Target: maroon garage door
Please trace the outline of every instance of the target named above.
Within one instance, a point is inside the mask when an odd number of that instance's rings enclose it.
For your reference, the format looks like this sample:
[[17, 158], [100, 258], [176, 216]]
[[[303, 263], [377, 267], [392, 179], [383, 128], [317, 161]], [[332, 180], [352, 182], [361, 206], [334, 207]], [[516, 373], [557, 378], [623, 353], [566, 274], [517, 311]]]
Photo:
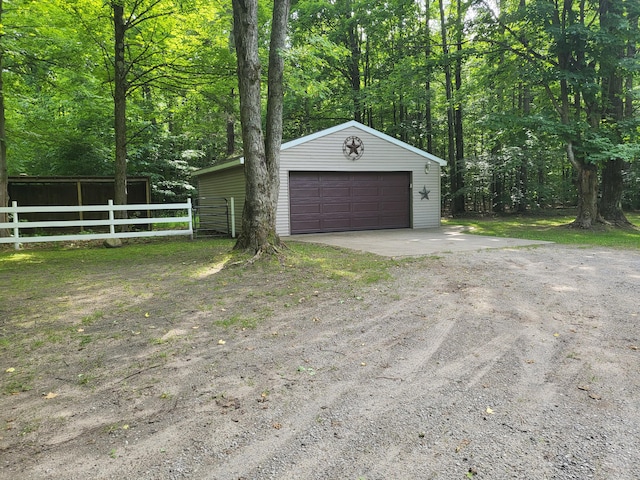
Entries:
[[290, 172], [289, 186], [290, 196], [290, 218], [292, 234], [360, 230], [402, 228], [410, 228], [410, 172], [368, 172], [364, 173], [344, 172]]

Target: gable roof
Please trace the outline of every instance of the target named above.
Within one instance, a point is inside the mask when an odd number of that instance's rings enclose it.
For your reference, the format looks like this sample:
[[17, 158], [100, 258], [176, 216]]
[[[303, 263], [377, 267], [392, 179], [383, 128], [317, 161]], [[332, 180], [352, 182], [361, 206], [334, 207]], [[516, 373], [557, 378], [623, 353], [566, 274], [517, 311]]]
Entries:
[[[446, 161], [425, 151], [421, 150], [395, 138], [376, 130], [356, 121], [350, 121], [285, 143], [281, 145], [281, 151], [286, 150], [319, 138], [353, 127], [357, 128], [371, 135], [379, 138], [418, 155], [435, 162], [442, 166], [446, 166]], [[193, 172], [191, 176], [198, 176], [213, 172], [230, 168], [244, 164], [244, 156], [231, 161], [206, 168]]]
[[412, 152], [425, 158], [435, 162], [442, 166], [446, 166], [446, 161], [425, 151], [421, 150], [395, 138], [376, 130], [356, 121], [350, 121], [318, 132], [317, 132], [283, 144], [282, 143], [281, 150], [285, 150], [310, 141], [353, 127], [357, 128], [369, 134]]

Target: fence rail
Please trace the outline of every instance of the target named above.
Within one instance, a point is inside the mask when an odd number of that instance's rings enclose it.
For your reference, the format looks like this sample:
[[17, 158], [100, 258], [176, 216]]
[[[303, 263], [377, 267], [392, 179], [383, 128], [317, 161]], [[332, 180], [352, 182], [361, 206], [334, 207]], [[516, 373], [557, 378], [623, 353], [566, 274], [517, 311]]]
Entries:
[[[20, 248], [20, 243], [84, 240], [119, 238], [129, 238], [163, 236], [188, 235], [193, 239], [193, 224], [191, 199], [184, 203], [114, 205], [111, 199], [107, 205], [62, 206], [27, 206], [19, 207], [14, 200], [11, 207], [0, 207], [0, 214], [9, 214], [13, 220], [9, 222], [0, 222], [0, 229], [8, 229], [14, 233], [9, 237], [0, 237], [0, 243], [14, 243], [16, 249]], [[56, 228], [79, 227], [83, 229], [89, 227], [104, 227], [109, 226], [109, 233], [52, 234], [48, 235], [29, 236], [21, 235], [20, 230], [39, 228]], [[115, 227], [124, 225], [159, 224], [164, 223], [184, 223], [188, 227], [183, 229], [169, 229], [146, 231], [139, 231], [117, 232]], [[22, 221], [19, 215], [27, 213], [78, 213], [81, 219], [40, 221]], [[115, 211], [161, 211], [176, 211], [176, 216], [166, 217], [158, 217], [115, 219]], [[107, 212], [109, 219], [82, 220], [82, 212]]]

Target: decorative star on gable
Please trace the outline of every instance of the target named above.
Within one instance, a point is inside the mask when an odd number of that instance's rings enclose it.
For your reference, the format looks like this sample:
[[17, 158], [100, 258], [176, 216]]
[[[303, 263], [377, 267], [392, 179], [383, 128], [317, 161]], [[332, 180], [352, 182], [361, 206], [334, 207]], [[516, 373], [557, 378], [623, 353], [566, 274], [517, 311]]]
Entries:
[[430, 190], [426, 190], [426, 184], [420, 192], [419, 192], [421, 195], [421, 200], [425, 199], [429, 200], [429, 196]]
[[358, 160], [362, 155], [364, 151], [364, 146], [363, 142], [359, 137], [355, 136], [350, 136], [344, 141], [343, 146], [343, 152], [346, 157], [351, 160]]

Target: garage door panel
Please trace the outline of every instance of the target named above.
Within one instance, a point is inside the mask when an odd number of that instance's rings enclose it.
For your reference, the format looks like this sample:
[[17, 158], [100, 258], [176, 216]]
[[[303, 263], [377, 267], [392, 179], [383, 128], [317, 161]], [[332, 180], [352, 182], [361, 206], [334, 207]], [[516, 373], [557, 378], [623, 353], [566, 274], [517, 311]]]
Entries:
[[343, 218], [325, 218], [322, 222], [320, 231], [324, 232], [341, 231], [347, 231], [351, 229], [351, 223], [349, 219]]
[[367, 196], [376, 197], [376, 198], [380, 196], [382, 192], [381, 188], [376, 186], [363, 186], [359, 187], [355, 185], [352, 190], [353, 197], [358, 197]]
[[317, 199], [321, 198], [321, 192], [320, 188], [298, 188], [290, 190], [290, 198], [298, 200], [304, 200], [309, 198], [318, 200]]
[[290, 211], [291, 233], [304, 233], [410, 227], [410, 194], [409, 187], [411, 176], [409, 172], [290, 172], [289, 188], [290, 192]]
[[312, 203], [310, 204], [304, 204], [292, 205], [290, 211], [291, 215], [321, 214], [321, 205], [318, 203]]
[[299, 229], [309, 231], [321, 231], [321, 224], [319, 219], [314, 220], [298, 219], [296, 223]]
[[342, 214], [351, 212], [351, 205], [346, 203], [325, 203], [321, 209], [323, 214], [330, 215], [336, 213], [340, 213]]
[[347, 186], [343, 187], [328, 187], [322, 188], [321, 193], [321, 197], [326, 199], [332, 197], [339, 198], [343, 199], [349, 197], [350, 193], [350, 188]]
[[357, 214], [363, 214], [372, 212], [377, 215], [379, 215], [380, 205], [376, 201], [375, 203], [369, 202], [365, 202], [361, 203], [354, 203], [352, 211]]

